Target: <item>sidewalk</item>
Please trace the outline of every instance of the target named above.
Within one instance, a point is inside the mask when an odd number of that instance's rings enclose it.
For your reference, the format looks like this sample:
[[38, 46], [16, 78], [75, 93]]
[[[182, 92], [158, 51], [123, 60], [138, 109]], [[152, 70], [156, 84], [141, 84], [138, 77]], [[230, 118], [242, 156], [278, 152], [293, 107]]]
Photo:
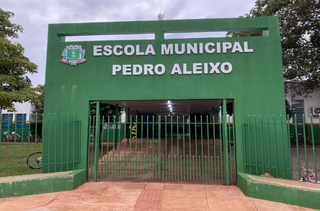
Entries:
[[67, 211], [71, 210], [82, 211], [98, 211], [102, 210], [113, 211], [185, 211], [238, 210], [257, 210], [266, 211], [270, 210], [297, 211], [306, 211], [310, 209], [279, 203], [246, 197], [238, 187], [234, 186], [194, 184], [168, 183], [126, 182], [108, 182], [88, 182], [72, 191], [60, 192], [0, 199], [0, 210], [5, 211], [49, 211], [62, 210]]

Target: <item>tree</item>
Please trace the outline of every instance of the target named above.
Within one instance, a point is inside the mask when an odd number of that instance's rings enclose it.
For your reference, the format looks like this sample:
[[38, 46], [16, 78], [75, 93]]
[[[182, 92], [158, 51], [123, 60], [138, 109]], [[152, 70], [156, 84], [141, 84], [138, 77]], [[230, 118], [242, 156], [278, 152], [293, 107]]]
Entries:
[[[286, 86], [292, 89], [299, 95], [306, 95], [312, 91], [320, 88], [320, 5], [319, 0], [257, 0], [255, 5], [251, 10], [249, 14], [245, 14], [242, 18], [249, 17], [272, 16], [278, 16], [279, 20], [281, 37], [283, 64], [283, 70]], [[254, 32], [232, 32], [228, 33], [228, 36], [258, 36], [263, 34], [260, 32], [252, 31]]]
[[15, 42], [11, 41], [19, 37], [17, 32], [23, 32], [23, 28], [19, 25], [12, 23], [9, 19], [14, 16], [15, 13], [3, 11], [0, 7], [0, 109], [7, 109], [11, 111], [15, 111], [13, 103], [16, 102], [24, 102], [29, 101], [33, 99], [37, 96], [34, 88], [32, 88], [31, 80], [25, 75], [28, 73], [37, 73], [37, 65], [31, 62], [30, 62], [28, 58], [24, 56], [24, 49], [20, 43]]
[[31, 102], [35, 107], [35, 108], [32, 113], [33, 113], [34, 117], [36, 115], [41, 117], [43, 115], [44, 109], [44, 102], [45, 86], [43, 85], [38, 85], [35, 89], [35, 90], [37, 94], [31, 101]]
[[[116, 106], [109, 104], [105, 102], [100, 102], [99, 109], [99, 114], [100, 118], [99, 129], [100, 132], [99, 137], [101, 137], [101, 135], [103, 131], [103, 125], [101, 120], [103, 120], [105, 124], [108, 123], [108, 119], [109, 121], [110, 126], [111, 125], [115, 124], [117, 129], [118, 125], [118, 123], [121, 118], [122, 112], [123, 114], [123, 109], [119, 107], [117, 108]], [[91, 101], [90, 104], [90, 114], [92, 118], [91, 121], [91, 127], [95, 126], [97, 129], [97, 124], [96, 126], [94, 121], [96, 116], [97, 106], [97, 101]], [[100, 149], [102, 145], [102, 141], [101, 138], [99, 138], [99, 143]], [[91, 134], [95, 134], [95, 130], [91, 131]], [[117, 149], [117, 144], [116, 142], [115, 149]]]
[[[118, 113], [116, 113], [116, 106], [109, 104], [105, 102], [100, 102], [100, 108], [99, 115], [101, 119], [104, 117], [104, 121], [107, 122], [108, 120], [108, 115], [110, 118], [110, 122], [113, 122], [114, 120], [114, 116], [117, 123], [123, 112], [123, 109], [120, 107], [118, 107]], [[96, 101], [92, 101], [91, 103], [90, 101], [90, 115], [92, 116], [96, 116]]]

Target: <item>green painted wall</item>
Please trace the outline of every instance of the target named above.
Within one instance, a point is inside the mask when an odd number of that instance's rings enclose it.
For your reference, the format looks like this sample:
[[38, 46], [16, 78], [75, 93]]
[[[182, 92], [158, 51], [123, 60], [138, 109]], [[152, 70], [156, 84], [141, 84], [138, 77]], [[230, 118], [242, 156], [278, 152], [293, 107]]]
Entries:
[[[235, 127], [237, 142], [237, 162], [239, 172], [244, 172], [244, 161], [242, 135], [242, 127], [248, 115], [285, 114], [281, 52], [278, 17], [262, 17], [258, 18], [187, 20], [120, 22], [68, 24], [49, 24], [47, 56], [46, 79], [45, 113], [75, 113], [76, 117], [81, 123], [81, 157], [80, 162], [75, 163], [75, 168], [86, 168], [87, 158], [87, 149], [89, 100], [143, 100], [226, 99], [234, 99]], [[161, 44], [203, 43], [205, 44], [209, 42], [231, 43], [233, 45], [238, 41], [244, 49], [244, 42], [248, 42], [248, 48], [254, 52], [243, 53], [239, 52], [215, 53], [161, 55]], [[267, 31], [266, 36], [256, 37], [222, 38], [164, 39], [164, 32], [232, 31], [233, 30], [256, 30]], [[188, 75], [170, 74], [174, 64], [187, 64], [189, 68], [195, 63], [208, 63], [229, 62], [233, 68], [230, 74], [194, 74]], [[93, 56], [95, 45], [103, 46], [108, 45], [112, 46], [119, 45], [125, 46], [130, 44], [134, 46], [139, 45], [143, 52], [148, 44], [154, 47], [155, 55], [109, 56]], [[155, 40], [100, 41], [73, 42], [64, 42], [66, 36], [113, 34], [141, 34], [144, 33], [155, 33]], [[113, 64], [153, 64], [151, 65], [162, 64], [166, 67], [166, 72], [162, 75], [141, 75], [137, 76], [120, 74], [112, 75], [112, 68]], [[81, 45], [85, 52], [86, 62], [74, 66], [60, 62], [62, 51], [69, 45]], [[44, 128], [44, 136], [48, 137], [48, 142], [44, 144], [44, 153], [49, 152], [54, 142], [48, 134], [48, 129]]]
[[[315, 188], [302, 187], [291, 185], [281, 184], [281, 180], [279, 178], [279, 183], [261, 181], [253, 179], [250, 175], [239, 173], [238, 176], [237, 184], [240, 189], [244, 192], [244, 194], [250, 197], [256, 198], [289, 204], [316, 209], [320, 209], [319, 196], [320, 198], [320, 190]], [[318, 184], [313, 184], [316, 186]], [[295, 182], [298, 184], [299, 182]], [[303, 184], [303, 182], [300, 183]]]
[[86, 182], [85, 177], [87, 171], [83, 170], [78, 170], [62, 175], [49, 175], [43, 174], [38, 177], [20, 178], [18, 179], [14, 177], [8, 177], [7, 179], [0, 182], [0, 198], [3, 198], [17, 196], [29, 195], [45, 193], [72, 190], [76, 188]]

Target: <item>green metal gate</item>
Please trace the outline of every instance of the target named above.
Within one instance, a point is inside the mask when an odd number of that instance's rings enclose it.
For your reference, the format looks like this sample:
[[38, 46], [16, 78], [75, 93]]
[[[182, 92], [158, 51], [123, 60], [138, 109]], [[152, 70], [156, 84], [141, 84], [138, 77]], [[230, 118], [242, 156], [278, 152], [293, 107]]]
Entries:
[[140, 115], [130, 116], [127, 122], [121, 122], [119, 117], [113, 116], [103, 117], [95, 116], [91, 116], [89, 121], [88, 154], [88, 161], [89, 177], [95, 181], [103, 179], [125, 179], [148, 180], [174, 180], [197, 181], [220, 181], [228, 184], [235, 181], [236, 170], [235, 159], [235, 148], [236, 144], [234, 126], [226, 116], [222, 116], [210, 114], [211, 115], [179, 116], [166, 116]]

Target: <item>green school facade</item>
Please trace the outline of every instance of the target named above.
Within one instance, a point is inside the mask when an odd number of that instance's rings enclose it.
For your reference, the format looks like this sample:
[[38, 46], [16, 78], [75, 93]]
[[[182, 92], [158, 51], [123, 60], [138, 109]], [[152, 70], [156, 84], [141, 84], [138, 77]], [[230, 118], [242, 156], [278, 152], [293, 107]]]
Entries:
[[[45, 107], [42, 122], [42, 142], [41, 173], [51, 173], [65, 171], [81, 171], [77, 177], [80, 183], [87, 181], [119, 180], [153, 181], [218, 182], [224, 185], [237, 184], [246, 195], [254, 197], [306, 206], [303, 202], [292, 202], [279, 194], [275, 200], [270, 194], [280, 186], [253, 181], [250, 175], [259, 175], [267, 173], [277, 178], [299, 180], [306, 174], [307, 179], [313, 174], [317, 183], [318, 176], [316, 139], [320, 132], [320, 128], [318, 122], [313, 122], [307, 127], [286, 115], [279, 26], [277, 17], [152, 21], [63, 24], [49, 24], [47, 55]], [[167, 35], [176, 35], [193, 32], [220, 32], [223, 31], [261, 31], [263, 36], [243, 37], [172, 38]], [[69, 37], [109, 35], [138, 35], [143, 38], [133, 40], [69, 41]], [[284, 187], [285, 190], [299, 197], [300, 189]], [[300, 160], [302, 151], [307, 158], [310, 152], [312, 159], [306, 162]], [[318, 196], [318, 191], [307, 194], [310, 198]], [[293, 162], [294, 155], [298, 158], [297, 166]], [[143, 35], [152, 35], [145, 39]], [[317, 207], [311, 203], [308, 207]]]
[[[214, 120], [208, 111], [221, 106], [225, 114], [226, 103], [233, 102], [234, 124], [234, 132], [236, 143], [234, 156], [236, 161], [235, 166], [238, 172], [244, 172], [248, 170], [248, 155], [245, 155], [244, 127], [248, 122], [248, 115], [276, 115], [276, 122], [286, 122], [280, 41], [279, 30], [277, 19], [271, 17], [252, 19], [230, 19], [142, 22], [96, 23], [72, 24], [54, 24], [49, 26], [48, 51], [46, 81], [45, 112], [44, 121], [50, 121], [56, 114], [73, 114], [78, 122], [80, 140], [75, 144], [79, 148], [77, 162], [71, 163], [77, 168], [88, 168], [88, 142], [90, 122], [89, 113], [89, 106], [91, 101], [104, 101], [123, 108], [137, 110], [138, 116], [144, 115], [155, 116], [167, 114], [159, 105], [172, 101], [180, 104], [200, 101], [199, 105], [188, 114], [188, 109], [181, 112], [185, 116], [185, 123], [189, 123], [186, 116], [194, 114], [209, 114], [209, 122]], [[256, 30], [263, 31], [265, 36], [258, 37], [177, 39], [165, 39], [165, 33], [186, 32], [231, 31], [238, 30]], [[155, 38], [151, 40], [96, 41], [78, 42], [65, 42], [65, 36], [76, 36], [110, 34], [143, 34], [154, 33]], [[58, 164], [49, 164], [54, 158], [54, 152], [51, 157], [49, 151], [43, 161], [43, 168], [49, 172], [62, 166]], [[280, 160], [289, 160], [287, 138], [278, 138], [277, 143], [284, 146], [283, 153], [277, 155]], [[226, 115], [219, 119], [216, 117], [214, 123], [221, 123], [221, 134], [228, 136], [228, 127]], [[44, 142], [44, 151], [54, 148], [54, 144], [60, 145], [61, 140]], [[78, 63], [65, 59], [72, 55], [73, 50], [78, 52]], [[146, 124], [147, 117], [132, 120], [138, 123]], [[164, 118], [156, 118], [157, 128], [164, 123]], [[256, 153], [260, 155], [261, 143], [256, 143]], [[281, 169], [289, 169], [290, 161], [281, 165]], [[95, 123], [99, 124], [103, 121], [96, 115]], [[49, 129], [44, 128], [43, 136], [49, 135]], [[277, 138], [282, 130], [276, 130], [275, 134]], [[251, 160], [255, 160], [255, 153], [251, 153]], [[270, 154], [264, 156], [275, 156], [271, 148]], [[163, 139], [164, 136], [159, 135], [154, 139]], [[223, 161], [227, 162], [227, 156], [223, 157]], [[61, 51], [65, 57], [61, 59]], [[101, 133], [96, 129], [96, 135]], [[64, 146], [69, 142], [63, 141]], [[162, 157], [161, 152], [156, 155]], [[126, 122], [131, 122], [129, 117]]]

